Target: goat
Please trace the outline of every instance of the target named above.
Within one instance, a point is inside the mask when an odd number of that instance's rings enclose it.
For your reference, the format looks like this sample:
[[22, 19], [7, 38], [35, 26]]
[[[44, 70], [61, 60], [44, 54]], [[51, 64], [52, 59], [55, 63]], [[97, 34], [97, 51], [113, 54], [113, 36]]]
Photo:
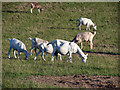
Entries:
[[[44, 43], [41, 43], [39, 46], [39, 52], [37, 53], [36, 54], [34, 59], [35, 61], [40, 52], [42, 52], [42, 55], [41, 56], [44, 61], [45, 61], [44, 54], [45, 51], [47, 55], [47, 53], [52, 53], [53, 52], [53, 48], [52, 44], [48, 44], [48, 42]], [[58, 53], [58, 54], [60, 57], [60, 61], [62, 61], [61, 55]], [[57, 61], [58, 59], [56, 54], [56, 56]]]
[[70, 58], [70, 63], [72, 63], [72, 53], [76, 53], [80, 55], [83, 63], [86, 63], [87, 56], [88, 54], [85, 55], [83, 52], [76, 43], [63, 40], [57, 39], [53, 41], [48, 44], [52, 44], [53, 48], [53, 51], [51, 55], [51, 61], [54, 61], [54, 57], [53, 57], [55, 53], [60, 53], [62, 55], [69, 55], [68, 60], [67, 58], [67, 63]]
[[8, 37], [8, 39], [10, 42], [10, 47], [8, 53], [8, 58], [10, 58], [10, 52], [13, 47], [13, 53], [15, 58], [17, 58], [15, 52], [16, 51], [18, 51], [18, 58], [21, 59], [20, 54], [20, 52], [23, 52], [25, 55], [27, 60], [28, 58], [29, 57], [31, 53], [28, 53], [26, 47], [24, 43], [19, 40], [14, 38], [13, 39], [9, 39]]
[[93, 42], [92, 42], [94, 35], [95, 37], [96, 31], [94, 31], [94, 33], [89, 32], [85, 32], [77, 34], [73, 39], [73, 40], [71, 41], [76, 43], [77, 42], [81, 44], [81, 50], [83, 48], [82, 43], [84, 41], [89, 41], [90, 43], [90, 49], [93, 49]]
[[33, 48], [35, 48], [35, 54], [37, 49], [38, 48], [40, 48], [38, 46], [42, 43], [48, 43], [48, 41], [41, 39], [36, 37], [32, 39], [32, 38], [29, 37], [28, 39], [31, 41], [32, 45], [30, 52], [32, 53]]
[[81, 19], [77, 19], [76, 22], [79, 21], [79, 23], [76, 27], [76, 29], [80, 28], [78, 29], [81, 30], [81, 25], [86, 25], [87, 26], [86, 30], [88, 30], [89, 29], [90, 31], [90, 26], [94, 27], [92, 28], [96, 30], [97, 30], [97, 26], [93, 23], [91, 19], [85, 18], [79, 18]]
[[30, 12], [32, 13], [33, 9], [37, 8], [39, 13], [41, 13], [39, 12], [44, 10], [41, 5], [37, 2], [33, 2], [32, 1], [31, 6]]

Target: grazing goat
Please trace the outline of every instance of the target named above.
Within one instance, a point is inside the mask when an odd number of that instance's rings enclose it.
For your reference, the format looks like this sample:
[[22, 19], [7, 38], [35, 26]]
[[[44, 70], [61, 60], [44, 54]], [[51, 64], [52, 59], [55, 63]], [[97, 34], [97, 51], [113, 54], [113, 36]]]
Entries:
[[71, 41], [76, 43], [77, 42], [81, 44], [81, 50], [83, 48], [82, 43], [84, 41], [89, 41], [90, 43], [90, 49], [93, 49], [93, 42], [92, 42], [94, 35], [95, 37], [96, 31], [94, 31], [94, 33], [89, 32], [85, 32], [77, 34], [73, 39], [73, 40]]
[[31, 41], [32, 45], [30, 52], [32, 53], [33, 48], [35, 48], [35, 54], [37, 49], [38, 47], [39, 49], [39, 45], [42, 43], [48, 43], [48, 41], [41, 39], [36, 37], [32, 39], [32, 38], [29, 37], [28, 39]]
[[13, 53], [15, 58], [17, 58], [15, 52], [16, 51], [18, 51], [18, 58], [21, 59], [20, 54], [20, 52], [23, 52], [25, 55], [27, 60], [28, 58], [29, 57], [31, 53], [28, 53], [26, 47], [24, 43], [19, 40], [14, 38], [13, 39], [9, 39], [8, 37], [8, 39], [10, 42], [10, 47], [8, 53], [8, 58], [10, 58], [10, 52], [13, 47]]
[[[37, 55], [35, 57], [34, 59], [35, 61], [40, 52], [43, 52], [42, 53], [42, 55], [41, 56], [44, 61], [45, 61], [44, 54], [45, 51], [47, 55], [47, 53], [52, 53], [53, 52], [53, 48], [52, 44], [49, 44], [48, 46], [48, 42], [44, 43], [41, 43], [39, 46], [39, 52], [35, 54]], [[60, 57], [60, 61], [62, 61], [61, 55], [58, 53], [58, 54]], [[58, 59], [56, 54], [56, 56], [57, 61]]]
[[90, 31], [90, 26], [91, 26], [96, 30], [97, 30], [97, 26], [93, 23], [91, 19], [83, 18], [79, 18], [81, 19], [77, 19], [76, 22], [79, 21], [79, 23], [76, 27], [77, 30], [79, 26], [79, 30], [81, 30], [81, 25], [86, 25], [87, 26], [86, 30], [88, 30], [89, 29]]
[[53, 41], [48, 44], [52, 44], [53, 47], [53, 51], [51, 55], [51, 61], [54, 61], [54, 57], [53, 57], [55, 53], [60, 53], [62, 55], [69, 55], [68, 59], [67, 60], [68, 63], [69, 58], [71, 63], [72, 63], [72, 53], [76, 53], [80, 55], [83, 63], [86, 63], [87, 56], [88, 54], [85, 55], [83, 52], [76, 43], [63, 40], [57, 39]]
[[44, 10], [41, 5], [37, 2], [32, 2], [31, 5], [31, 9], [30, 10], [32, 14], [33, 9], [37, 8], [39, 13], [41, 13], [39, 12]]

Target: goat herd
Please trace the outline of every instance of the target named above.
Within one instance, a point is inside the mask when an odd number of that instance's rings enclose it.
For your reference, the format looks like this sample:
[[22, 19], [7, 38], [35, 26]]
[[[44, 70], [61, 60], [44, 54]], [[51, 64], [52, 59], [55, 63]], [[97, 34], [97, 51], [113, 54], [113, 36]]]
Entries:
[[[47, 56], [47, 53], [50, 53], [51, 55], [51, 61], [54, 61], [54, 56], [56, 56], [56, 60], [58, 60], [58, 56], [60, 56], [60, 60], [62, 60], [61, 55], [67, 55], [69, 56], [67, 60], [68, 63], [69, 59], [72, 64], [72, 53], [76, 53], [79, 54], [83, 63], [86, 63], [87, 57], [88, 54], [85, 55], [82, 50], [81, 50], [83, 48], [82, 43], [82, 41], [89, 41], [90, 43], [90, 49], [93, 49], [93, 45], [92, 41], [94, 36], [95, 36], [96, 32], [95, 30], [94, 33], [89, 32], [85, 32], [77, 34], [73, 39], [71, 42], [64, 40], [58, 39], [54, 40], [51, 42], [49, 42], [45, 40], [38, 38], [36, 38], [36, 37], [32, 39], [33, 38], [27, 38], [31, 41], [32, 45], [30, 52], [27, 51], [25, 44], [21, 41], [17, 39], [13, 38], [14, 39], [8, 39], [10, 42], [10, 47], [8, 53], [8, 58], [10, 58], [10, 52], [13, 47], [13, 50], [14, 58], [17, 58], [15, 52], [18, 51], [18, 58], [21, 59], [20, 54], [20, 52], [23, 52], [25, 55], [27, 60], [29, 56], [32, 55], [32, 51], [35, 47], [35, 54], [36, 54], [34, 59], [35, 61], [37, 57], [42, 51], [42, 55], [41, 56], [43, 60], [45, 60], [44, 55], [45, 52]], [[79, 24], [75, 27], [80, 30], [81, 30], [81, 25], [85, 25], [87, 26], [86, 30], [90, 30], [90, 26], [94, 27], [92, 28], [96, 30], [97, 30], [97, 26], [93, 23], [91, 19], [83, 18], [81, 18], [75, 21], [79, 21]], [[81, 45], [81, 49], [79, 47], [76, 43], [80, 43]], [[39, 51], [37, 53], [36, 50], [38, 47]], [[30, 7], [33, 8], [33, 6]], [[32, 13], [32, 8], [31, 11]]]

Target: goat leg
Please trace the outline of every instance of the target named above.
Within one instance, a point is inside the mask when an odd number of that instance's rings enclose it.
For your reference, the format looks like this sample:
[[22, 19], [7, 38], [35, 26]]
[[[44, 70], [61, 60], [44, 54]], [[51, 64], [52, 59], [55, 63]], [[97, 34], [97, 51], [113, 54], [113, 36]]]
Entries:
[[8, 58], [10, 58], [10, 52], [12, 48], [10, 47], [9, 51], [8, 52]]

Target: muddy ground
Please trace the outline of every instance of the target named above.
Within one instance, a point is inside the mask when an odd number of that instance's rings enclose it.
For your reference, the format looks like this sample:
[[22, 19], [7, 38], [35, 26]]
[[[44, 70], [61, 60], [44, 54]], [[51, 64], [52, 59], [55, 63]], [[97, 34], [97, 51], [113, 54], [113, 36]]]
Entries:
[[63, 87], [66, 88], [120, 88], [120, 81], [119, 77], [107, 76], [94, 76], [78, 75], [75, 75], [71, 76], [36, 76], [28, 77], [25, 79], [33, 81], [35, 83], [49, 84], [48, 85]]

